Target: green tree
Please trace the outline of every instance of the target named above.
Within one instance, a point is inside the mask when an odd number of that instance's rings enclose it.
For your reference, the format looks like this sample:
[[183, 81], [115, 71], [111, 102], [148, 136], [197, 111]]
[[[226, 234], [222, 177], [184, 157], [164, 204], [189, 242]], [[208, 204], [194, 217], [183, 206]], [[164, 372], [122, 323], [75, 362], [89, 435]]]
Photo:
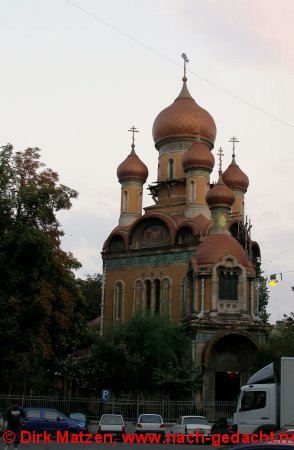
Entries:
[[289, 315], [284, 315], [284, 319], [276, 324], [272, 329], [268, 337], [267, 342], [260, 346], [256, 354], [255, 359], [255, 368], [259, 369], [272, 362], [279, 363], [282, 356], [294, 356], [294, 313], [291, 312]]
[[71, 253], [66, 253], [61, 249], [60, 242], [63, 232], [56, 217], [58, 211], [71, 208], [71, 201], [77, 197], [77, 192], [59, 183], [58, 174], [45, 166], [40, 160], [40, 150], [36, 148], [29, 148], [21, 152], [15, 152], [10, 144], [0, 150], [0, 339], [5, 350], [0, 353], [1, 365], [0, 369], [1, 391], [9, 390], [20, 391], [32, 389], [36, 391], [46, 390], [49, 386], [55, 362], [65, 357], [66, 354], [85, 344], [91, 340], [91, 332], [85, 324], [83, 299], [79, 295], [75, 278], [72, 271], [81, 266]]
[[269, 294], [269, 289], [267, 285], [267, 278], [264, 277], [261, 268], [260, 264], [258, 265], [257, 266], [257, 271], [258, 293], [258, 301], [259, 299], [258, 306], [259, 304], [258, 310], [259, 316], [261, 319], [263, 323], [267, 324], [269, 320], [270, 315], [267, 311], [267, 307], [270, 295]]
[[101, 307], [101, 301], [102, 279], [102, 275], [97, 273], [93, 275], [86, 275], [86, 279], [79, 279], [77, 280], [80, 291], [85, 301], [85, 313], [88, 320], [92, 320], [100, 315]]
[[65, 361], [61, 370], [64, 375], [72, 380], [77, 380], [77, 373], [82, 374], [80, 378], [82, 386], [99, 392], [102, 388], [110, 388], [116, 395], [128, 394], [134, 397], [140, 395], [147, 396], [151, 395], [158, 396], [166, 395], [173, 399], [190, 398], [199, 388], [202, 383], [202, 378], [200, 372], [193, 369], [191, 346], [191, 341], [185, 334], [182, 328], [159, 316], [148, 315], [143, 317], [137, 315], [127, 323], [120, 326], [113, 326], [104, 337], [99, 339], [92, 349], [85, 361], [81, 359], [75, 362], [79, 367], [73, 367], [72, 357]]

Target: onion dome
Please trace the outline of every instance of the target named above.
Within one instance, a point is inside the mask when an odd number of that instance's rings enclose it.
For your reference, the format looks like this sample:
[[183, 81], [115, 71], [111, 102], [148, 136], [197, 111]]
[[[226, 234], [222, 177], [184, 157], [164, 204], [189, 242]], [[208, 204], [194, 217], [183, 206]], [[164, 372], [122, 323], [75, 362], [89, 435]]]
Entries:
[[245, 251], [239, 242], [234, 238], [230, 235], [220, 234], [211, 234], [200, 244], [195, 253], [198, 265], [211, 264], [215, 264], [220, 261], [223, 257], [227, 255], [231, 255], [235, 257], [240, 265], [247, 267], [251, 267], [251, 264], [246, 256]]
[[148, 176], [148, 170], [146, 166], [140, 159], [135, 152], [133, 144], [132, 146], [132, 151], [128, 156], [119, 166], [117, 170], [117, 176], [120, 182], [126, 180], [132, 180], [136, 179], [141, 180], [145, 183]]
[[234, 193], [230, 188], [225, 185], [222, 179], [222, 175], [220, 172], [219, 180], [217, 184], [211, 189], [207, 192], [206, 196], [206, 200], [209, 207], [218, 206], [226, 206], [231, 207], [234, 202], [235, 198], [235, 194]]
[[184, 154], [182, 158], [182, 164], [185, 171], [189, 169], [198, 168], [208, 169], [211, 172], [214, 166], [215, 160], [213, 155], [206, 144], [200, 141], [200, 135], [199, 137]]
[[185, 75], [183, 78], [183, 86], [179, 95], [173, 103], [158, 114], [153, 125], [153, 138], [157, 149], [161, 142], [167, 139], [180, 138], [195, 138], [195, 130], [198, 124], [201, 138], [209, 143], [210, 147], [213, 148], [216, 135], [216, 125], [211, 115], [204, 109], [197, 104], [190, 94], [186, 84], [187, 79]]
[[249, 184], [249, 180], [247, 176], [240, 168], [240, 167], [236, 164], [234, 155], [231, 163], [228, 167], [223, 173], [222, 177], [225, 184], [232, 189], [237, 188], [245, 192], [247, 191]]

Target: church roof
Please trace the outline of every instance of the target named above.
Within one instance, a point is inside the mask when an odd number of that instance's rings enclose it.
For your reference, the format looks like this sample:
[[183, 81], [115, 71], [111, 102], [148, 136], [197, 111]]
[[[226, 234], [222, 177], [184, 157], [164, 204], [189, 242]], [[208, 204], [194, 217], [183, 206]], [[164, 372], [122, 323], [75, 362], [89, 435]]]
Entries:
[[233, 204], [235, 199], [235, 195], [231, 189], [223, 182], [222, 175], [220, 174], [218, 182], [214, 187], [207, 192], [206, 196], [206, 200], [209, 206], [209, 207], [218, 206], [229, 206], [229, 208]]
[[247, 267], [251, 267], [251, 264], [248, 259], [243, 248], [239, 242], [234, 238], [230, 235], [222, 234], [211, 234], [202, 242], [196, 250], [195, 254], [198, 265], [213, 265], [221, 261], [222, 258], [227, 255], [231, 255], [235, 257], [240, 265]]
[[227, 186], [233, 189], [234, 188], [238, 188], [246, 192], [248, 188], [249, 184], [249, 180], [247, 176], [240, 168], [236, 163], [234, 155], [231, 163], [225, 171], [224, 171], [222, 176], [223, 180]]
[[183, 86], [179, 95], [172, 104], [159, 113], [154, 122], [153, 127], [153, 137], [156, 148], [163, 141], [167, 139], [178, 138], [195, 138], [195, 130], [199, 127], [200, 136], [210, 144], [211, 148], [213, 147], [216, 136], [216, 125], [211, 115], [204, 109], [198, 105], [189, 93], [186, 83], [187, 79], [184, 75], [183, 80]]
[[196, 168], [207, 169], [211, 172], [214, 167], [215, 159], [213, 155], [206, 144], [199, 140], [198, 140], [193, 143], [189, 149], [185, 152], [182, 158], [182, 163], [184, 170]]
[[141, 180], [145, 182], [148, 176], [148, 171], [147, 167], [140, 159], [135, 152], [133, 147], [131, 152], [128, 156], [119, 166], [117, 170], [117, 176], [120, 182], [124, 180], [131, 179], [137, 179]]

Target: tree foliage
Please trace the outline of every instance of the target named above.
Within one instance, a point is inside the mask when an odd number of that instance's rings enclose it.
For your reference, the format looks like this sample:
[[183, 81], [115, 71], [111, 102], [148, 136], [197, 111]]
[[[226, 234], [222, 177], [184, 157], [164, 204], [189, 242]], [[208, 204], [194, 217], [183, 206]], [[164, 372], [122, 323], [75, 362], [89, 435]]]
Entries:
[[61, 249], [60, 240], [63, 232], [56, 217], [58, 211], [71, 208], [71, 201], [77, 197], [77, 192], [59, 183], [58, 174], [45, 166], [40, 160], [40, 150], [36, 148], [29, 148], [21, 152], [15, 152], [10, 144], [0, 150], [0, 338], [5, 350], [1, 352], [1, 366], [0, 370], [1, 390], [24, 390], [32, 389], [36, 391], [46, 390], [56, 360], [64, 358], [66, 354], [89, 341], [91, 333], [84, 322], [84, 305], [76, 285], [76, 281], [72, 271], [81, 266], [71, 253], [66, 253]]
[[77, 282], [80, 289], [81, 294], [84, 298], [86, 307], [85, 308], [85, 313], [88, 320], [92, 320], [100, 315], [101, 307], [101, 299], [102, 279], [102, 275], [97, 273], [92, 276], [88, 274], [85, 279], [78, 279]]
[[117, 395], [127, 394], [136, 397], [142, 395], [168, 396], [173, 399], [190, 398], [199, 388], [202, 383], [202, 378], [200, 372], [194, 370], [191, 355], [191, 341], [179, 326], [171, 324], [168, 320], [158, 316], [136, 316], [127, 323], [118, 327], [115, 326], [109, 330], [106, 336], [100, 339], [89, 354], [79, 358], [70, 357], [62, 366], [61, 371], [64, 376], [91, 390], [95, 390], [99, 393], [101, 389], [109, 388]]
[[294, 356], [294, 313], [291, 312], [289, 315], [284, 314], [284, 319], [276, 324], [272, 329], [267, 340], [258, 350], [256, 354], [255, 361], [255, 368], [259, 369], [273, 362], [278, 363], [282, 356]]
[[257, 268], [258, 291], [258, 313], [260, 318], [263, 323], [267, 324], [269, 320], [270, 315], [267, 311], [267, 307], [270, 295], [269, 294], [269, 289], [267, 285], [267, 278], [264, 277], [264, 276], [259, 264]]

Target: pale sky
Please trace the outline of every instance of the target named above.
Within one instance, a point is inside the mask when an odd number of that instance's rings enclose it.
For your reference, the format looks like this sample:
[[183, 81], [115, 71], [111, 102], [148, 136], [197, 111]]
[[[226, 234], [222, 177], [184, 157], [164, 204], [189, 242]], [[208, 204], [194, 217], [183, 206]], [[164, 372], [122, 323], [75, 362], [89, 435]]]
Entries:
[[[194, 99], [214, 117], [218, 131], [213, 154], [221, 145], [225, 153], [223, 169], [231, 162], [232, 147], [228, 141], [234, 134], [240, 141], [236, 149], [236, 160], [242, 170], [249, 176], [250, 184], [245, 199], [246, 212], [252, 223], [252, 238], [260, 244], [262, 258], [262, 267], [266, 275], [283, 273], [283, 281], [270, 290], [269, 310], [272, 323], [294, 310], [294, 242], [293, 230], [294, 212], [291, 181], [294, 176], [294, 89], [293, 85], [294, 57], [294, 0], [147, 0], [0, 0], [0, 52], [1, 56], [0, 111], [0, 146], [11, 142], [17, 151], [33, 145], [42, 148], [42, 161], [60, 174], [60, 181], [80, 192], [70, 211], [59, 214], [65, 234], [62, 248], [73, 253], [83, 266], [77, 276], [101, 272], [102, 262], [100, 254], [104, 241], [118, 223], [120, 203], [120, 187], [116, 175], [117, 168], [130, 152], [131, 137], [127, 130], [134, 125], [140, 131], [136, 136], [136, 152], [149, 169], [149, 177], [145, 186], [156, 180], [158, 154], [152, 139], [152, 124], [158, 113], [173, 102], [181, 90], [183, 72], [181, 54], [186, 52], [190, 60], [187, 73], [189, 90]], [[144, 207], [153, 201], [145, 189]], [[217, 165], [210, 180], [217, 181]]]

